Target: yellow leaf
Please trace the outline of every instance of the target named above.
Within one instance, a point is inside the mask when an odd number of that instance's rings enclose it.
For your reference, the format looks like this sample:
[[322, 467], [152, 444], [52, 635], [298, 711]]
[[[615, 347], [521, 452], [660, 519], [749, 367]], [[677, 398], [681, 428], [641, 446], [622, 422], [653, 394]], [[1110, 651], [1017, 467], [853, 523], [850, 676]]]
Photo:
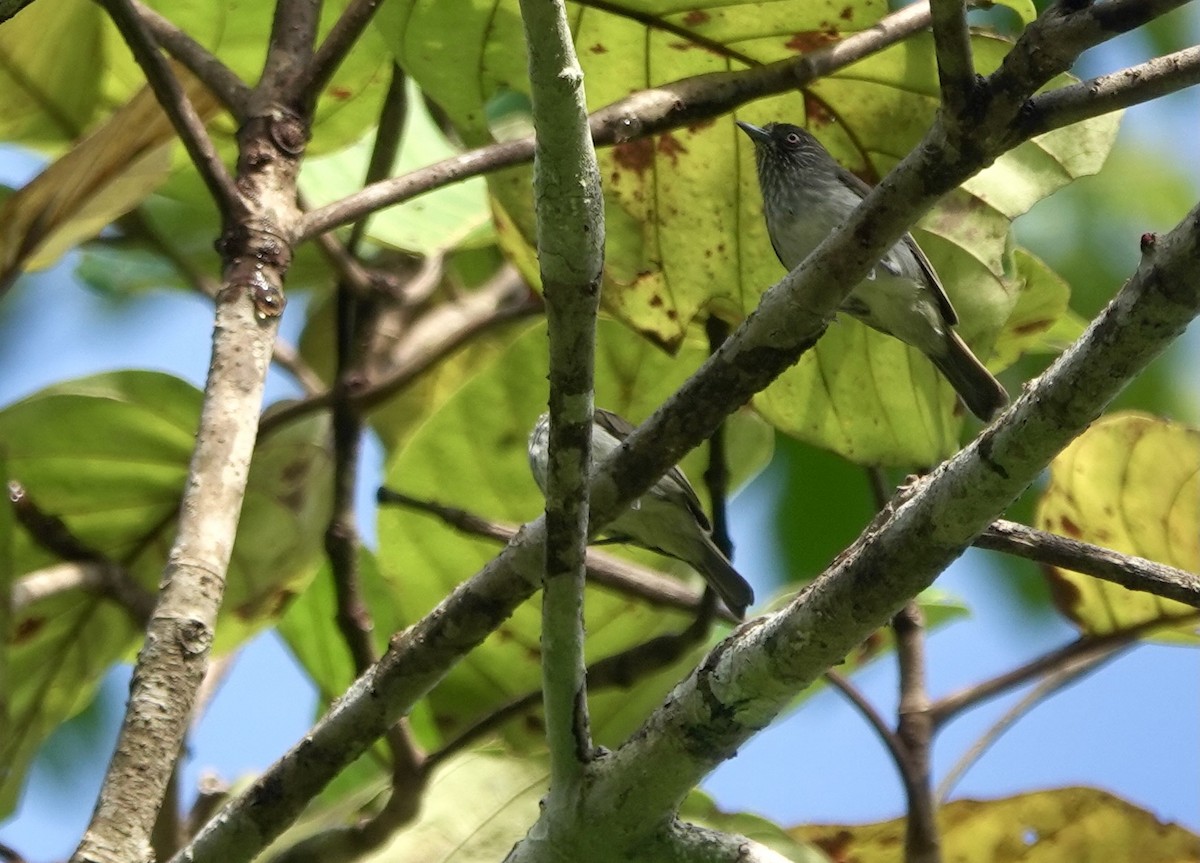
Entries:
[[[1120, 413], [1102, 419], [1072, 443], [1052, 463], [1050, 484], [1039, 503], [1036, 526], [1053, 533], [1200, 573], [1200, 431], [1140, 413]], [[1053, 568], [1049, 572], [1058, 608], [1086, 633], [1101, 634], [1147, 622], [1197, 613], [1189, 606], [1125, 588], [1070, 571]], [[1195, 618], [1171, 633], [1174, 639], [1195, 640]]]
[[[1141, 863], [1180, 863], [1200, 858], [1200, 837], [1178, 826], [1162, 824], [1156, 817], [1118, 797], [1096, 789], [1076, 787], [1030, 793], [993, 801], [959, 800], [942, 807], [939, 812], [943, 860], [959, 863], [1056, 863], [1063, 861], [1137, 861]], [[833, 860], [861, 863], [891, 863], [901, 858], [906, 826], [904, 818], [888, 822], [866, 825], [811, 825], [792, 829], [792, 835], [821, 847]]]

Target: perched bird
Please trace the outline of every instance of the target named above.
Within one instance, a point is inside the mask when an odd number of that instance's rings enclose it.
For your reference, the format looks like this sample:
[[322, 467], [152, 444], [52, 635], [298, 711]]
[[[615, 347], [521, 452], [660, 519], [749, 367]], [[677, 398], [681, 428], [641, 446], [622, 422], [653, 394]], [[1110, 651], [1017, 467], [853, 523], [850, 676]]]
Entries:
[[[1008, 402], [1008, 394], [952, 329], [959, 319], [931, 265], [911, 235], [906, 233], [862, 282], [857, 285], [844, 302], [841, 309], [871, 327], [911, 345], [926, 355], [949, 381], [970, 411], [986, 422]], [[773, 122], [761, 127], [739, 121], [738, 125], [753, 141], [768, 233], [779, 261], [790, 270], [799, 265], [834, 229], [841, 225], [869, 192], [869, 186], [840, 165], [808, 131], [793, 125]]]
[[[711, 539], [711, 527], [694, 489], [678, 467], [673, 467], [621, 515], [604, 530], [609, 536], [683, 561], [698, 571], [734, 614], [741, 618], [754, 599], [753, 590]], [[634, 428], [625, 419], [607, 410], [595, 408], [592, 441], [592, 470], [619, 446]], [[542, 414], [531, 432], [528, 449], [531, 472], [542, 493], [546, 493], [548, 465], [549, 414]]]

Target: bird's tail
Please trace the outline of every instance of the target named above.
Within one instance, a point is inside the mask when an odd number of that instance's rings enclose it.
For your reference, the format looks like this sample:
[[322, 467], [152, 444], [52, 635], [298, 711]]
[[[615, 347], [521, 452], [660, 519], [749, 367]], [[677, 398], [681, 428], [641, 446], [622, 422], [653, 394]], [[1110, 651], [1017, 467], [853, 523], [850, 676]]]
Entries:
[[930, 356], [931, 360], [952, 385], [968, 409], [976, 416], [985, 422], [990, 420], [1010, 401], [1006, 390], [987, 370], [955, 332], [947, 330], [943, 354]]
[[754, 601], [754, 592], [749, 584], [737, 571], [707, 535], [702, 534], [703, 544], [700, 552], [690, 561], [721, 598], [729, 609], [740, 619], [744, 618], [746, 610]]

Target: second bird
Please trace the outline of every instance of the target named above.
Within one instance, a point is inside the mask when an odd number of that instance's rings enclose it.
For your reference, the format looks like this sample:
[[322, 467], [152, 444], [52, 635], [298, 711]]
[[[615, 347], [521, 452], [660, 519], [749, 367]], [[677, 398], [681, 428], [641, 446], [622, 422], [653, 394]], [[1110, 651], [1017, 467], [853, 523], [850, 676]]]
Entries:
[[[610, 536], [683, 561], [697, 570], [740, 620], [754, 599], [753, 590], [711, 538], [711, 527], [695, 491], [680, 468], [672, 467], [605, 530]], [[633, 425], [618, 415], [598, 407], [594, 411], [592, 435], [592, 469], [619, 448], [633, 430]], [[534, 479], [545, 495], [548, 480], [549, 414], [543, 414], [536, 423], [528, 442], [529, 462]]]
[[[928, 259], [910, 234], [905, 235], [845, 300], [841, 309], [869, 326], [913, 346], [927, 356], [952, 385], [970, 411], [984, 421], [990, 420], [1008, 401], [1007, 393], [952, 329], [959, 319]], [[779, 260], [789, 271], [799, 265], [834, 229], [841, 225], [869, 192], [869, 186], [840, 165], [808, 131], [793, 125], [773, 122], [761, 127], [738, 121], [739, 126], [753, 141], [768, 233]]]

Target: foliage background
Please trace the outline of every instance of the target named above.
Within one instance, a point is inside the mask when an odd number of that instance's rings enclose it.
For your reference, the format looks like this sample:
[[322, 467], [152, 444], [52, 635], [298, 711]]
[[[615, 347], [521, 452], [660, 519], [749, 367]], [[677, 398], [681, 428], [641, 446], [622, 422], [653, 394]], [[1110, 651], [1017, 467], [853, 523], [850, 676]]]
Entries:
[[[1200, 831], [1200, 741], [1194, 732], [1200, 716], [1200, 656], [1193, 650], [1144, 644], [1032, 712], [967, 776], [957, 795], [994, 796], [1033, 788], [1085, 783], [1108, 788], [1168, 819]], [[1187, 91], [1128, 112], [1116, 151], [1102, 176], [1079, 181], [1017, 222], [1020, 239], [1072, 282], [1072, 308], [1086, 316], [1095, 312], [1136, 264], [1138, 235], [1172, 225], [1200, 195], [1200, 170], [1177, 145], [1195, 138], [1200, 95]], [[50, 383], [108, 368], [160, 368], [202, 385], [208, 350], [211, 310], [203, 299], [173, 292], [120, 300], [92, 293], [73, 277], [74, 258], [48, 271], [28, 276], [0, 303], [0, 403], [7, 404]], [[883, 819], [902, 812], [901, 788], [876, 738], [838, 697], [825, 693], [754, 741], [710, 778], [706, 786], [724, 808], [754, 810], [784, 823]], [[811, 575], [844, 544], [870, 511], [870, 497], [862, 471], [802, 445], [780, 441], [773, 466], [737, 499], [732, 512], [740, 566], [766, 597], [791, 574]], [[973, 551], [938, 581], [939, 588], [964, 598], [976, 614], [931, 636], [930, 689], [939, 694], [996, 673], [1071, 637], [1073, 630], [1051, 611], [1041, 579], [1032, 566]], [[252, 642], [192, 738], [185, 788], [207, 769], [231, 779], [267, 765], [309, 726], [316, 702], [273, 635]], [[129, 672], [123, 669], [110, 675], [94, 705], [49, 740], [35, 770], [20, 811], [0, 829], [0, 838], [39, 860], [67, 855], [83, 829], [118, 723]], [[1200, 423], [1200, 333], [1194, 325], [1188, 336], [1125, 394], [1117, 407], [1139, 407], [1195, 424]], [[1191, 7], [1146, 33], [1131, 34], [1099, 51], [1077, 73], [1087, 76], [1200, 40], [1200, 15]], [[989, 705], [947, 729], [935, 750], [935, 769], [940, 776], [982, 729], [1019, 695]], [[887, 660], [859, 674], [858, 681], [887, 715], [894, 715], [895, 679]], [[0, 181], [19, 186], [36, 165], [21, 153], [6, 151]], [[297, 342], [303, 306], [294, 296], [284, 323], [285, 335]], [[363, 483], [362, 525], [374, 526], [369, 481]], [[286, 380], [273, 376], [267, 400], [293, 395]], [[1009, 385], [1036, 372], [1032, 361], [1006, 378]], [[366, 477], [379, 476], [378, 454], [367, 453]], [[762, 534], [771, 512], [775, 518], [774, 535]], [[813, 495], [811, 489], [839, 489], [838, 495]]]

